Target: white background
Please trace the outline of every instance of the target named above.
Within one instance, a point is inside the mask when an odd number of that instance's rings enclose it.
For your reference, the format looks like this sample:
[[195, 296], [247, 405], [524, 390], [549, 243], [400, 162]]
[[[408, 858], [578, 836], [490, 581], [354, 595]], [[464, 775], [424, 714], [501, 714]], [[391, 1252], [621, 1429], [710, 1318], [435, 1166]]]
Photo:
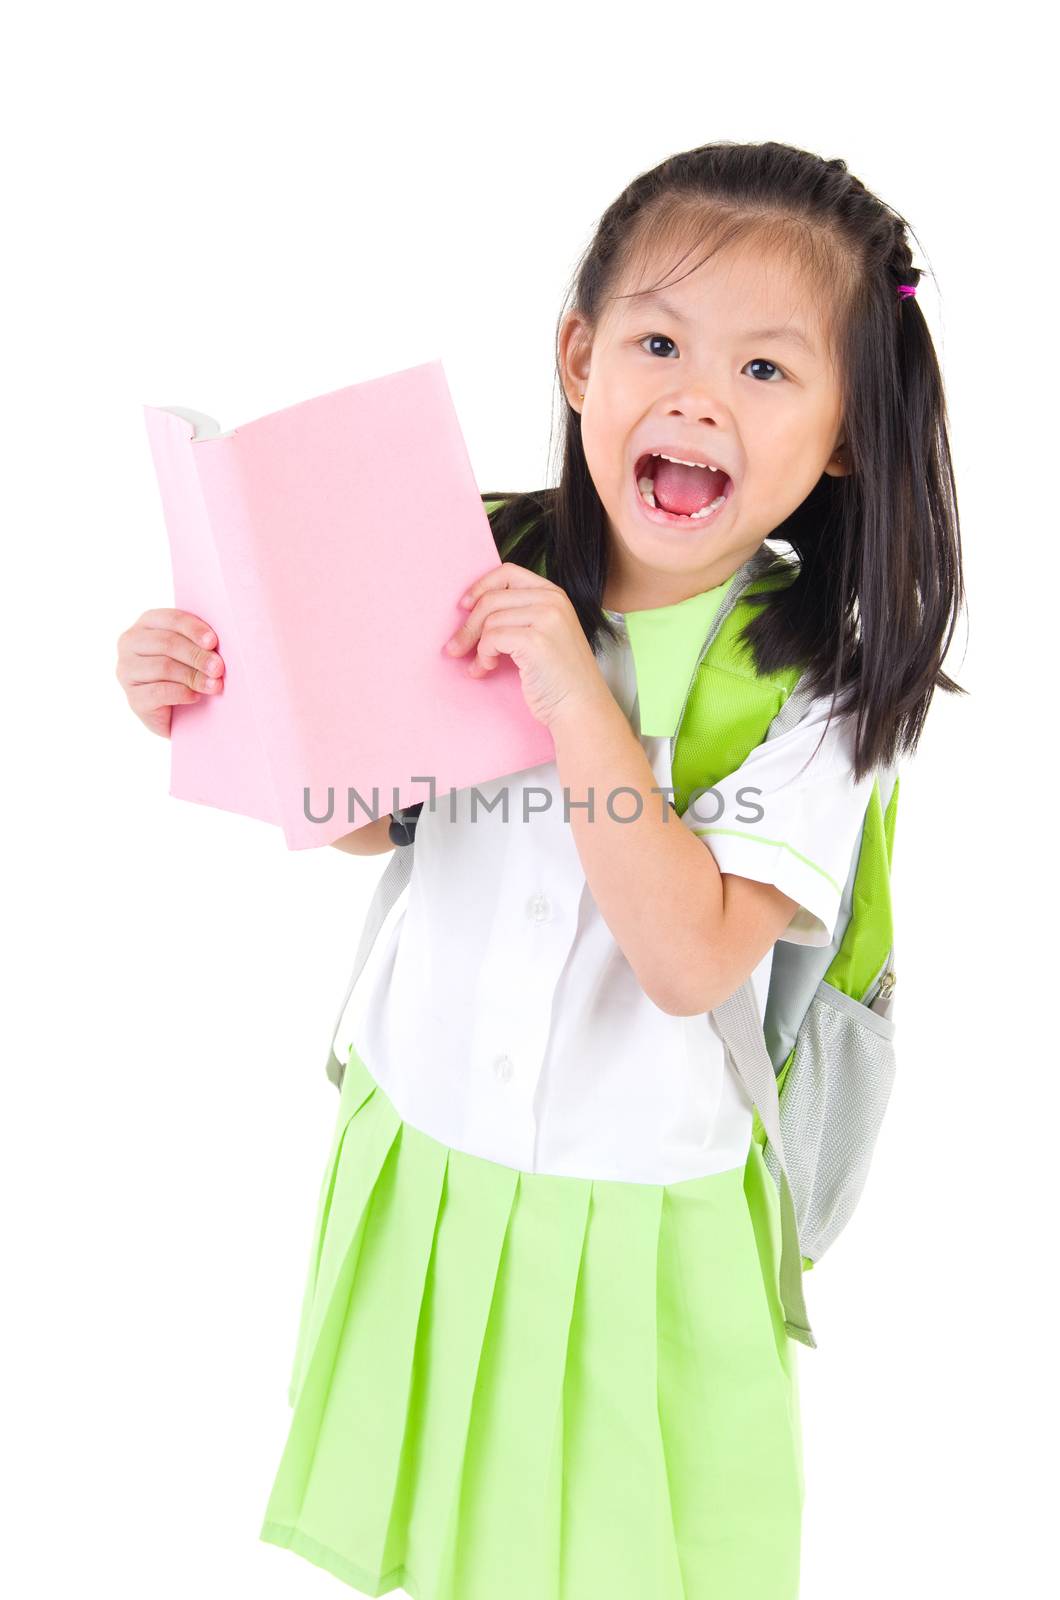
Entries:
[[923, 306], [937, 337], [948, 387], [970, 604], [947, 665], [969, 696], [937, 695], [921, 749], [904, 773], [896, 842], [898, 1081], [858, 1215], [805, 1285], [820, 1348], [799, 1351], [807, 1461], [805, 1600], [1041, 1592], [1054, 1565], [1056, 1049], [1051, 1016], [1056, 836], [1046, 762], [1055, 752], [1055, 585], [1037, 567], [1055, 545], [1055, 273], [1041, 234], [1055, 188], [1043, 154], [1052, 95], [1030, 8], [1010, 5], [979, 34], [971, 14], [935, 8], [595, 6], [376, 8], [185, 3], [25, 7], [5, 28], [0, 106], [4, 153], [3, 610], [7, 621], [3, 1177], [3, 1585], [19, 1597], [80, 1594], [91, 1581], [115, 1599], [252, 1593], [259, 1599], [344, 1593], [338, 1580], [256, 1537], [287, 1425], [286, 1384], [317, 1190], [337, 1102], [324, 1061], [366, 902], [386, 858], [287, 850], [277, 829], [168, 798], [168, 745], [133, 718], [114, 675], [117, 635], [147, 607], [172, 603], [168, 551], [141, 405], [190, 404], [231, 426], [346, 384], [442, 356], [481, 489], [511, 490], [549, 483], [554, 327], [570, 273], [601, 212], [640, 170], [709, 138], [777, 139], [836, 156], [914, 224]]

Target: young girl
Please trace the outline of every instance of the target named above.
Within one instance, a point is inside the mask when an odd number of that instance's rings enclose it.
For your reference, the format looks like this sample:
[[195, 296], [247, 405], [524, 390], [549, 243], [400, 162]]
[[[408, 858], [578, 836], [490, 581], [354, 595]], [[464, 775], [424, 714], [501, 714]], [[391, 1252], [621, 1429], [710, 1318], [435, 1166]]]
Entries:
[[[789, 1600], [798, 1593], [803, 1478], [796, 1367], [779, 1294], [779, 1196], [752, 1131], [753, 1109], [709, 1014], [750, 976], [763, 1010], [776, 940], [828, 946], [875, 771], [916, 747], [934, 688], [958, 689], [941, 667], [963, 596], [959, 535], [939, 367], [919, 304], [905, 223], [836, 161], [773, 143], [706, 145], [639, 176], [600, 219], [557, 333], [558, 370], [567, 404], [560, 485], [537, 493], [486, 497], [502, 562], [470, 587], [448, 655], [480, 676], [511, 656], [529, 709], [554, 735], [555, 761], [421, 808], [408, 895], [377, 946], [340, 1026], [341, 1101], [320, 1197], [291, 1386], [292, 1420], [261, 1531], [364, 1593], [430, 1600]], [[756, 672], [805, 666], [814, 695], [801, 721], [758, 747], [713, 789], [710, 808], [669, 806], [670, 748], [706, 629], [738, 575], [798, 559], [797, 577], [758, 602], [743, 633]], [[120, 641], [119, 675], [139, 716], [165, 734], [170, 706], [218, 690], [222, 665], [206, 623], [182, 612], [148, 612]], [[394, 848], [386, 817], [339, 842], [357, 854]]]

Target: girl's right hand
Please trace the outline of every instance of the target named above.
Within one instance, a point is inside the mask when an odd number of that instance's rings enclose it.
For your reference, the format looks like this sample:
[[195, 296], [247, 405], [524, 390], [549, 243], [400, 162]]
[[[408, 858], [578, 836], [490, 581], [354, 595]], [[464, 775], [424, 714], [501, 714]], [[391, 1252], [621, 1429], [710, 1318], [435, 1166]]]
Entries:
[[216, 694], [222, 690], [224, 663], [213, 647], [218, 643], [214, 630], [200, 618], [184, 610], [168, 609], [146, 610], [134, 624], [119, 636], [116, 675], [134, 712], [151, 731], [164, 737], [170, 737], [172, 704], [196, 702], [202, 693]]

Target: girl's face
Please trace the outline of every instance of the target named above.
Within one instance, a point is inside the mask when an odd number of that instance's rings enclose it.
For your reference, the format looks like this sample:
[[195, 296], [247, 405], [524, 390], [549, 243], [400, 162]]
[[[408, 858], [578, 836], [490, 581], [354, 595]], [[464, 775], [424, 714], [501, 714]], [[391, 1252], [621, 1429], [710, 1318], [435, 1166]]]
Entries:
[[[558, 351], [566, 396], [582, 417], [582, 438], [588, 467], [608, 519], [612, 550], [603, 605], [621, 611], [671, 604], [724, 582], [809, 494], [824, 472], [840, 476], [848, 469], [835, 453], [843, 442], [839, 382], [812, 294], [783, 260], [734, 250], [715, 257], [654, 296], [611, 300], [594, 333], [578, 312], [568, 313], [561, 326]], [[647, 507], [637, 482], [657, 467], [649, 453], [657, 452], [720, 467], [731, 482], [698, 469], [676, 470], [658, 489], [674, 506], [683, 495], [725, 502], [701, 520]], [[654, 284], [667, 269], [659, 262], [657, 273], [640, 281]]]

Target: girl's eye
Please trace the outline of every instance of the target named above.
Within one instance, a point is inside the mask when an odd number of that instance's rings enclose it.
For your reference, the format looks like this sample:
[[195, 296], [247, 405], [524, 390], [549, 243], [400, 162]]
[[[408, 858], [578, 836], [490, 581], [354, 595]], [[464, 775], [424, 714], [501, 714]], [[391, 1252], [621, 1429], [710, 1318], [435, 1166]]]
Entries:
[[[770, 368], [772, 372], [781, 378], [785, 376], [781, 369], [771, 362], [763, 358], [757, 358], [746, 364], [749, 367], [756, 367], [760, 368], [765, 367]], [[770, 378], [766, 381], [773, 382], [774, 378]]]
[[[775, 364], [763, 358], [756, 358], [746, 364], [747, 367], [762, 368], [769, 368], [771, 375], [762, 381], [775, 382], [776, 378], [785, 379], [787, 375]], [[669, 336], [654, 334], [645, 336], [639, 342], [641, 348], [650, 341], [660, 341], [671, 346], [674, 353], [676, 353], [676, 346]], [[651, 354], [658, 354], [658, 351], [650, 351]], [[669, 351], [664, 354], [669, 357]]]
[[[674, 343], [669, 337], [664, 335], [650, 334], [638, 341], [642, 348], [649, 340], [654, 341], [658, 340], [666, 343], [672, 346], [676, 350]], [[648, 353], [656, 354], [657, 352], [652, 351]]]

